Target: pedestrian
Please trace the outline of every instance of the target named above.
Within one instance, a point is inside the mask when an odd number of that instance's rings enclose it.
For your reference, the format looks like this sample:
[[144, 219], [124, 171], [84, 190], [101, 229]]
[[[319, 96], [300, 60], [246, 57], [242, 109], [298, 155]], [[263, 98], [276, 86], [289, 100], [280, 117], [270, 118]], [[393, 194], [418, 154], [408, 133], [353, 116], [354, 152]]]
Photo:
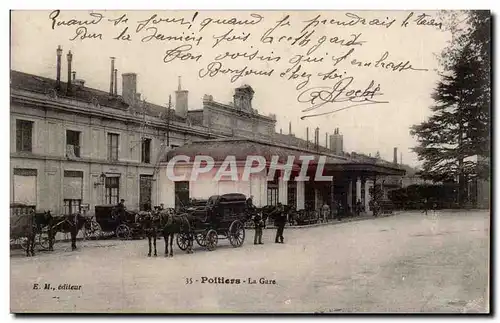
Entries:
[[341, 202], [339, 201], [337, 205], [337, 217], [338, 221], [341, 221], [342, 217], [343, 207]]
[[286, 222], [286, 214], [285, 214], [283, 205], [280, 203], [278, 203], [276, 211], [272, 213], [276, 213], [275, 223], [277, 230], [276, 234], [275, 243], [284, 243], [284, 239], [283, 235], [284, 229]]
[[255, 209], [255, 207], [253, 203], [253, 195], [251, 195], [246, 201], [246, 205], [248, 210], [250, 211], [254, 211]]
[[359, 216], [361, 212], [362, 204], [360, 199], [358, 199], [356, 203], [356, 212], [357, 216]]
[[115, 213], [117, 217], [119, 223], [121, 223], [125, 217], [125, 212], [126, 208], [124, 202], [125, 204], [125, 200], [123, 199], [121, 199], [119, 203], [116, 206], [116, 213]]
[[326, 202], [325, 202], [322, 207], [322, 214], [323, 222], [327, 222], [327, 220], [329, 217], [330, 212], [330, 208]]
[[426, 198], [424, 198], [423, 203], [423, 207], [424, 211], [423, 209], [422, 213], [425, 213], [426, 216], [428, 213], [428, 199]]
[[259, 244], [263, 244], [262, 239], [263, 232], [264, 222], [260, 213], [256, 213], [253, 219], [254, 223], [255, 231], [254, 239], [254, 243], [255, 245]]

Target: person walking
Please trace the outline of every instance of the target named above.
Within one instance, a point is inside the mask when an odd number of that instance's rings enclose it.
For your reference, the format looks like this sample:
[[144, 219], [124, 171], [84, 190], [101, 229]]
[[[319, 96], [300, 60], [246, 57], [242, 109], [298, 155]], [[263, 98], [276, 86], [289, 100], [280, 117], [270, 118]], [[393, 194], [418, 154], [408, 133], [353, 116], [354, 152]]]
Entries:
[[256, 213], [253, 218], [255, 231], [254, 239], [254, 243], [255, 245], [259, 244], [263, 244], [262, 239], [263, 232], [264, 222], [260, 213]]
[[275, 224], [277, 228], [275, 243], [284, 243], [284, 236], [283, 238], [284, 229], [286, 222], [286, 214], [285, 214], [283, 205], [279, 202], [277, 208], [275, 212], [276, 212]]

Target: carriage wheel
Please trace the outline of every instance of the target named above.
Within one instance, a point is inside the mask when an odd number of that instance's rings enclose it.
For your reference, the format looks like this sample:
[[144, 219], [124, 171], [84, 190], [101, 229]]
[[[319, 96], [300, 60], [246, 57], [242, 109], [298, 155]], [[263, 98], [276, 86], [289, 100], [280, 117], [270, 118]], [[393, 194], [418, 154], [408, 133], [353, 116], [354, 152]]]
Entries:
[[115, 233], [118, 238], [124, 240], [130, 239], [131, 235], [131, 231], [129, 227], [128, 226], [124, 224], [120, 224], [116, 229]]
[[189, 238], [188, 234], [184, 233], [181, 233], [177, 234], [176, 242], [180, 250], [184, 251], [187, 250], [189, 243]]
[[206, 247], [209, 251], [215, 250], [216, 247], [218, 242], [218, 235], [216, 231], [212, 229], [210, 230], [209, 230], [205, 237]]
[[[49, 249], [49, 236], [47, 231], [44, 231], [38, 235], [38, 243], [44, 251]], [[54, 236], [52, 239], [54, 244]]]
[[238, 220], [234, 221], [233, 221], [229, 228], [228, 237], [228, 238], [230, 242], [233, 247], [239, 247], [243, 244], [245, 237], [245, 230], [244, 226], [242, 222]]
[[205, 233], [198, 233], [195, 235], [195, 239], [199, 246], [204, 247], [206, 247]]
[[16, 239], [16, 243], [20, 245], [23, 250], [26, 251], [28, 242], [28, 239], [25, 237], [20, 238]]
[[87, 226], [86, 225], [84, 231], [85, 239], [92, 239], [96, 240], [100, 238], [103, 234], [102, 228], [101, 227], [99, 223], [95, 221], [91, 221], [87, 228]]

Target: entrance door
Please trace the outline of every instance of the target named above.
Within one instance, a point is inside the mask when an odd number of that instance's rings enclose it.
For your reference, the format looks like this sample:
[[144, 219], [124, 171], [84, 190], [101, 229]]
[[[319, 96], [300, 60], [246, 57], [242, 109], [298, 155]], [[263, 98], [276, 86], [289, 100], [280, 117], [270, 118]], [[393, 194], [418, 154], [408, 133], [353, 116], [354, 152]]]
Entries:
[[152, 183], [153, 177], [150, 175], [140, 175], [140, 195], [139, 206], [141, 211], [146, 211], [151, 210], [152, 206]]
[[305, 209], [308, 210], [315, 210], [315, 207], [316, 199], [314, 186], [309, 182], [305, 182]]
[[287, 194], [288, 206], [295, 208], [296, 206], [297, 190], [297, 186], [295, 181], [293, 182], [288, 182]]
[[180, 182], [175, 182], [175, 207], [177, 211], [181, 206], [185, 206], [189, 204], [189, 181], [178, 181]]

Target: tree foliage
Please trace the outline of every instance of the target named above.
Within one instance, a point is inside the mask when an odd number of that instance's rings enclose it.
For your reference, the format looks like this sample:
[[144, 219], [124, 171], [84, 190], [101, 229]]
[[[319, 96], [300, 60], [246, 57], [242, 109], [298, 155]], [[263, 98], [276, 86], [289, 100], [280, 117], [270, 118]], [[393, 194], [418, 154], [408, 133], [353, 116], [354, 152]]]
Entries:
[[490, 40], [490, 11], [468, 11], [464, 13], [465, 19], [460, 20], [457, 13], [451, 13], [449, 21], [455, 22], [460, 21], [465, 24], [465, 28], [459, 28], [455, 25], [449, 26], [453, 41], [441, 54], [440, 61], [442, 66], [441, 79], [437, 85], [432, 96], [435, 104], [431, 107], [432, 115], [428, 120], [411, 128], [411, 134], [417, 137], [418, 145], [414, 150], [423, 164], [421, 175], [425, 178], [437, 181], [445, 181], [459, 179], [459, 185], [464, 189], [467, 179], [475, 177], [483, 178], [489, 175], [483, 164], [478, 165], [477, 161], [483, 157], [489, 157], [490, 151]]

